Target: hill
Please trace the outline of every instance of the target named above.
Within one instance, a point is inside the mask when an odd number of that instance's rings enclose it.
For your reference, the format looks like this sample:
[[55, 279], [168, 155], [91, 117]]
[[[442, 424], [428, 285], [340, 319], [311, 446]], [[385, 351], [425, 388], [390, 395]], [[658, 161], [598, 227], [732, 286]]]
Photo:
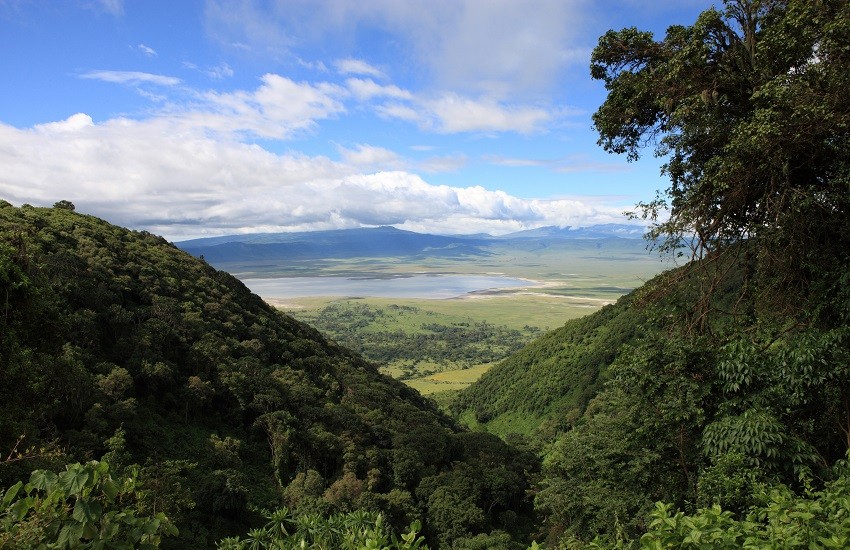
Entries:
[[356, 354], [325, 340], [317, 331], [271, 308], [234, 278], [149, 233], [130, 231], [75, 212], [65, 201], [51, 209], [13, 206], [0, 202], [0, 279], [3, 283], [3, 314], [0, 318], [0, 448], [9, 458], [0, 462], [0, 487], [7, 487], [37, 467], [59, 468], [66, 462], [106, 456], [118, 471], [139, 471], [140, 510], [165, 511], [180, 529], [180, 538], [169, 544], [182, 548], [210, 547], [224, 535], [243, 533], [262, 520], [258, 510], [285, 505], [300, 512], [345, 512], [363, 508], [384, 511], [394, 526], [405, 526], [415, 517], [423, 517], [431, 545], [500, 529], [520, 532], [528, 528], [525, 471], [535, 469], [534, 460], [489, 435], [464, 432], [415, 392], [382, 374]]
[[607, 377], [607, 370], [623, 345], [634, 340], [643, 332], [640, 327], [643, 316], [638, 308], [633, 307], [634, 295], [630, 294], [613, 304], [585, 317], [568, 321], [565, 325], [542, 336], [493, 367], [471, 386], [462, 392], [452, 404], [453, 411], [461, 419], [473, 426], [486, 426], [488, 430], [501, 434], [518, 433], [528, 435], [547, 430], [565, 429], [583, 413], [589, 401], [598, 393]]
[[543, 516], [550, 543], [624, 534], [636, 537], [645, 531], [656, 501], [668, 502], [687, 511], [716, 504], [740, 514], [760, 502], [759, 491], [772, 486], [799, 488], [800, 479], [815, 486], [837, 475], [830, 467], [848, 453], [850, 374], [845, 366], [850, 335], [847, 323], [821, 324], [810, 317], [844, 302], [827, 299], [820, 310], [811, 310], [801, 295], [796, 302], [778, 301], [778, 290], [753, 274], [762, 258], [752, 253], [755, 242], [742, 242], [718, 254], [662, 274], [613, 304], [540, 337], [498, 364], [460, 394], [451, 405], [456, 415], [469, 425], [511, 438], [530, 436], [543, 451], [543, 470], [536, 487], [535, 506]]

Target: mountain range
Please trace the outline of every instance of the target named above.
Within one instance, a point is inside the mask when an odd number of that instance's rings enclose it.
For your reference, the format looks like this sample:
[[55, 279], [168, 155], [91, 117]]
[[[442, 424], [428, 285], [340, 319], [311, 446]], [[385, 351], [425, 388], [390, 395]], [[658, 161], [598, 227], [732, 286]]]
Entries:
[[294, 260], [365, 257], [419, 256], [459, 258], [490, 255], [493, 248], [515, 245], [524, 248], [532, 241], [542, 244], [555, 241], [575, 240], [640, 239], [645, 231], [643, 227], [621, 224], [605, 224], [575, 229], [550, 226], [498, 236], [482, 235], [442, 235], [412, 232], [388, 226], [307, 232], [249, 234], [211, 237], [176, 242], [176, 246], [197, 257], [202, 257], [213, 264], [229, 262], [284, 259]]

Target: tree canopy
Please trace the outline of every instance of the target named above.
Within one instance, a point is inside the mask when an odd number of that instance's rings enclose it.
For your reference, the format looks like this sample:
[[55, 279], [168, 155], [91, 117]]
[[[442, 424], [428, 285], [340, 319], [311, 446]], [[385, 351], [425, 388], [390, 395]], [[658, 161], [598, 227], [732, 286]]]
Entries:
[[[674, 248], [691, 241], [695, 258], [709, 256], [744, 240], [759, 242], [759, 275], [770, 275], [771, 288], [786, 289], [800, 297], [823, 297], [823, 273], [835, 273], [848, 264], [844, 241], [850, 233], [850, 165], [847, 154], [850, 135], [850, 5], [844, 0], [726, 0], [723, 12], [712, 8], [702, 13], [693, 26], [671, 26], [662, 41], [634, 28], [606, 32], [592, 54], [591, 75], [605, 84], [609, 96], [592, 118], [604, 149], [637, 160], [648, 145], [666, 161], [663, 168], [671, 185], [653, 201], [639, 204], [643, 216], [655, 222], [650, 236], [663, 238], [666, 247]], [[847, 316], [847, 299], [829, 312]]]

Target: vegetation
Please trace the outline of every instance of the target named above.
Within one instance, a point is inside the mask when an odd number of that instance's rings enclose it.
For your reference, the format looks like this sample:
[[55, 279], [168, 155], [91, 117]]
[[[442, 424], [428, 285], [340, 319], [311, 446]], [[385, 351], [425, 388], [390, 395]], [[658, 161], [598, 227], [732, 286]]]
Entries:
[[523, 548], [531, 535], [551, 548], [620, 548], [847, 547], [850, 535], [850, 282], [850, 147], [850, 4], [843, 0], [728, 0], [725, 11], [708, 10], [690, 27], [673, 26], [662, 41], [633, 28], [605, 34], [593, 54], [592, 72], [610, 92], [594, 119], [604, 148], [636, 159], [646, 142], [667, 158], [671, 188], [643, 208], [664, 248], [677, 249], [687, 240], [694, 262], [663, 274], [614, 305], [568, 324], [520, 350], [458, 397], [454, 410], [471, 425], [502, 432], [504, 440], [480, 430], [466, 432], [410, 388], [379, 373], [375, 366], [263, 303], [239, 282], [148, 234], [130, 232], [76, 213], [66, 200], [47, 210], [0, 204], [0, 365], [0, 447], [11, 451], [0, 464], [0, 544], [15, 544], [24, 537], [46, 545], [120, 543], [188, 547], [381, 547], [432, 548]]
[[336, 300], [314, 312], [291, 311], [294, 316], [316, 328], [342, 345], [360, 353], [366, 358], [380, 365], [382, 371], [404, 381], [446, 371], [465, 370], [474, 366], [499, 360], [520, 348], [543, 331], [527, 325], [522, 331], [460, 316], [448, 316], [414, 306], [391, 304], [385, 307], [373, 307], [362, 300]]
[[159, 546], [163, 536], [173, 536], [178, 532], [162, 511], [149, 516], [138, 512], [140, 493], [136, 490], [137, 471], [129, 478], [115, 479], [110, 475], [108, 463], [93, 461], [85, 464], [68, 464], [60, 474], [45, 470], [34, 470], [27, 484], [19, 481], [8, 489], [0, 502], [0, 548], [34, 548], [46, 542], [56, 542], [54, 548], [154, 548]]
[[[136, 475], [137, 517], [154, 517], [162, 511], [179, 529], [179, 536], [163, 539], [163, 547], [208, 547], [224, 537], [242, 533], [263, 521], [259, 510], [287, 506], [296, 513], [343, 513], [360, 509], [384, 512], [389, 525], [399, 531], [421, 517], [424, 533], [432, 540], [509, 531], [520, 536], [531, 527], [524, 472], [535, 470], [535, 461], [492, 436], [460, 432], [452, 421], [414, 391], [386, 377], [359, 356], [324, 339], [319, 333], [270, 307], [236, 280], [149, 234], [127, 231], [64, 207], [46, 209], [0, 204], [0, 278], [3, 282], [0, 333], [3, 373], [0, 379], [0, 448], [15, 451], [0, 464], [0, 487], [11, 487], [37, 469], [61, 470], [64, 464], [106, 456], [116, 477]], [[493, 476], [482, 478], [476, 473], [498, 464]]]
[[622, 343], [634, 337], [638, 328], [639, 311], [628, 306], [634, 298], [629, 296], [586, 317], [568, 321], [564, 326], [546, 334], [485, 373], [478, 382], [459, 395], [452, 405], [453, 412], [474, 425], [485, 424], [489, 429], [500, 433], [515, 432], [530, 435], [535, 432], [554, 431], [565, 429], [582, 414], [590, 399], [598, 392], [606, 378], [607, 367], [613, 360]]
[[455, 401], [459, 413], [502, 432], [518, 426], [537, 436], [545, 459], [535, 498], [550, 546], [644, 546], [648, 548], [845, 546], [847, 533], [846, 470], [831, 466], [844, 459], [850, 445], [850, 370], [850, 302], [848, 292], [850, 213], [850, 164], [848, 160], [850, 6], [845, 1], [727, 1], [725, 11], [708, 10], [690, 27], [672, 26], [663, 41], [632, 28], [605, 34], [593, 54], [592, 75], [604, 81], [610, 95], [594, 118], [604, 148], [637, 159], [645, 144], [656, 144], [656, 153], [666, 157], [671, 186], [640, 213], [656, 223], [649, 235], [670, 250], [688, 242], [693, 263], [662, 275], [616, 305], [545, 336], [492, 370]]
[[417, 534], [421, 526], [417, 521], [412, 524], [407, 532], [398, 537], [388, 531], [384, 518], [380, 513], [371, 513], [360, 511], [326, 517], [318, 515], [303, 515], [296, 518], [291, 517], [287, 509], [283, 508], [266, 515], [268, 522], [264, 527], [251, 530], [246, 538], [232, 537], [220, 541], [217, 547], [222, 550], [243, 550], [251, 548], [278, 548], [282, 550], [308, 548], [312, 549], [343, 550], [377, 549], [398, 550], [427, 550], [423, 538]]

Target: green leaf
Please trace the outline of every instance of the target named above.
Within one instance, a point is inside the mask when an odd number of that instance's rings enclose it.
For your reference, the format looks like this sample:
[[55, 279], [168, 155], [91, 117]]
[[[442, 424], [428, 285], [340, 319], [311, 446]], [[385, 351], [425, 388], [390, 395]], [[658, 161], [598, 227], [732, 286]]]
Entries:
[[35, 499], [31, 497], [27, 497], [19, 500], [12, 505], [9, 509], [10, 514], [19, 522], [28, 512], [32, 508], [35, 503]]
[[78, 464], [73, 467], [58, 475], [58, 479], [59, 485], [69, 496], [80, 493], [89, 479], [90, 475], [88, 471], [84, 470]]
[[119, 488], [111, 478], [107, 478], [102, 482], [101, 488], [103, 492], [107, 497], [112, 502], [117, 496], [119, 492]]
[[72, 516], [74, 519], [82, 523], [89, 522], [95, 522], [99, 520], [101, 516], [102, 509], [99, 503], [95, 502], [89, 502], [82, 498], [78, 498], [75, 504]]
[[52, 486], [57, 482], [57, 475], [53, 472], [45, 470], [37, 470], [32, 473], [29, 482], [35, 489], [46, 491], [49, 491]]
[[69, 523], [62, 528], [57, 539], [57, 543], [60, 548], [74, 548], [78, 547], [83, 533], [83, 525], [79, 523]]
[[17, 495], [23, 485], [23, 481], [19, 481], [10, 487], [6, 492], [3, 498], [2, 503], [2, 508], [7, 508], [11, 503]]

